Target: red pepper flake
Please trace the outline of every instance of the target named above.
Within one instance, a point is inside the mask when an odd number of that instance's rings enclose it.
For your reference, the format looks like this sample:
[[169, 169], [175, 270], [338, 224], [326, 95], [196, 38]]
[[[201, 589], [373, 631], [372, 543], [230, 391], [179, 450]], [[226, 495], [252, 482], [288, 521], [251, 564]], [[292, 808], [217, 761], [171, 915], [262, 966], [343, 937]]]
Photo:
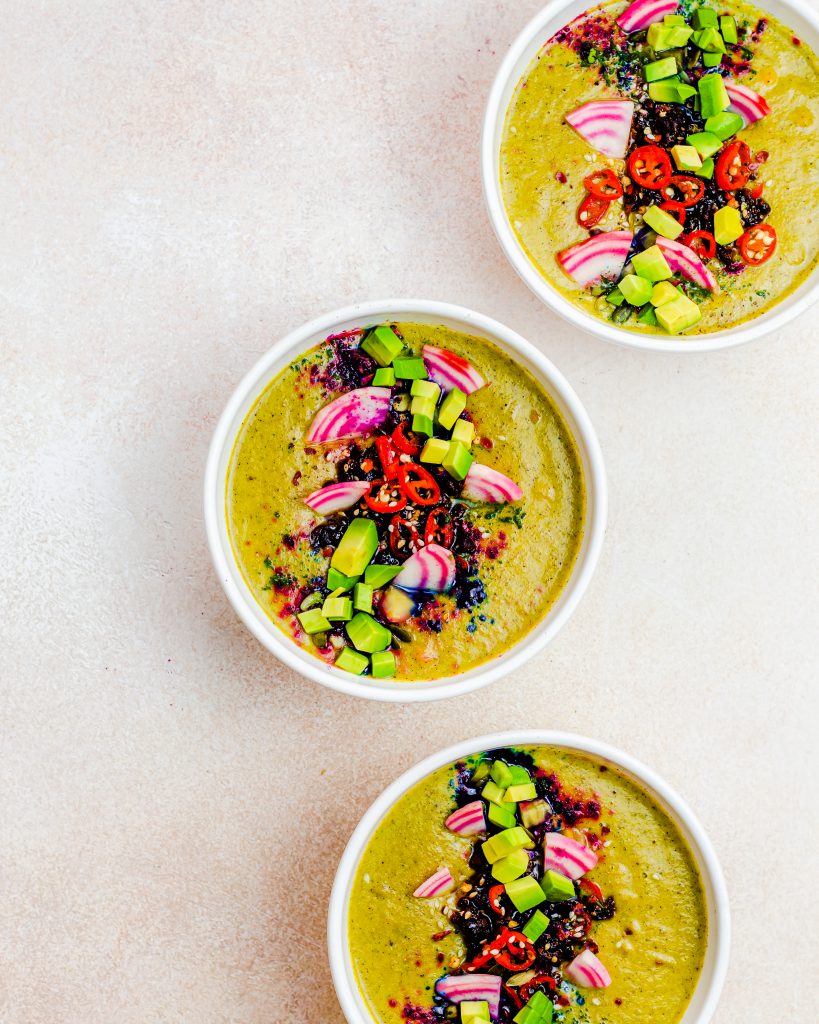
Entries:
[[443, 940], [447, 936], [452, 933], [452, 929], [448, 929], [436, 933], [432, 935], [432, 940], [436, 942]]
[[493, 446], [493, 442], [490, 438], [486, 437], [482, 437], [479, 442], [485, 450], [492, 450]]
[[793, 45], [798, 47], [801, 46], [801, 41], [798, 37], [794, 35], [792, 38], [792, 41]]
[[567, 184], [567, 177], [565, 173], [561, 171], [557, 171], [555, 174], [555, 178], [559, 183], [563, 184]]
[[291, 482], [293, 486], [298, 486], [299, 483], [302, 477], [302, 472], [298, 469], [294, 474]]

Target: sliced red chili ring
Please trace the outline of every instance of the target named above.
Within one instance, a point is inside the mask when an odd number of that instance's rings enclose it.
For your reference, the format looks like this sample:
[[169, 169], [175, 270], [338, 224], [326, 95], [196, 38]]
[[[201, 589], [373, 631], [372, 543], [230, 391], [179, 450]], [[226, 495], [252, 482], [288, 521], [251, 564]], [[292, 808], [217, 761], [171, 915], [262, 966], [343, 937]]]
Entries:
[[396, 451], [390, 438], [385, 436], [379, 436], [375, 438], [375, 444], [380, 462], [382, 466], [384, 474], [384, 478], [389, 481], [397, 479], [398, 473], [398, 457]]
[[619, 179], [611, 169], [605, 168], [593, 172], [584, 178], [584, 185], [591, 195], [610, 201], [623, 196], [623, 188]]
[[[424, 540], [426, 545], [434, 543], [446, 548], [451, 548], [454, 538], [454, 527], [452, 517], [448, 509], [444, 506], [438, 506], [430, 511], [425, 525]], [[493, 891], [498, 890], [503, 891], [503, 886], [492, 886], [489, 892], [489, 898], [491, 904]]]
[[402, 491], [407, 499], [418, 505], [425, 506], [436, 504], [440, 499], [440, 488], [434, 477], [422, 466], [413, 462], [399, 464], [398, 473], [398, 481]]
[[603, 892], [599, 884], [588, 878], [581, 878], [578, 884], [581, 889], [582, 890], [592, 896], [596, 901], [603, 901]]
[[609, 200], [590, 194], [586, 196], [579, 206], [577, 214], [577, 221], [580, 226], [586, 228], [590, 228], [596, 226], [605, 216], [611, 204]]
[[716, 241], [713, 234], [706, 230], [697, 230], [685, 235], [681, 241], [702, 259], [710, 259], [714, 257], [716, 253]]
[[689, 175], [674, 175], [671, 179], [671, 184], [683, 197], [680, 201], [683, 206], [687, 208], [696, 204], [703, 196], [705, 192], [705, 184], [702, 179]]
[[556, 990], [556, 981], [551, 975], [545, 974], [541, 974], [534, 977], [520, 987], [520, 992], [521, 998], [527, 1002], [534, 990], [541, 986], [549, 988], [552, 992]]
[[[488, 900], [491, 908], [498, 914], [503, 915], [503, 909], [500, 905], [499, 901], [505, 890], [505, 886], [502, 884], [490, 886], [488, 893]], [[434, 512], [429, 515], [434, 515]]]
[[750, 228], [738, 239], [738, 245], [741, 257], [745, 263], [751, 266], [758, 266], [770, 259], [776, 249], [777, 243], [777, 234], [775, 229], [767, 223], [761, 223]]
[[401, 453], [413, 455], [418, 454], [421, 450], [421, 445], [415, 439], [414, 434], [411, 438], [406, 435], [405, 431], [406, 423], [401, 423], [396, 427], [391, 436], [394, 445]]
[[632, 152], [628, 159], [628, 170], [630, 178], [639, 186], [650, 189], [658, 190], [663, 188], [670, 183], [672, 176], [672, 167], [670, 158], [667, 152], [657, 145], [640, 146]]
[[396, 513], [405, 507], [407, 503], [407, 496], [396, 483], [386, 481], [382, 479], [375, 479], [370, 482], [370, 492], [363, 497], [369, 508], [378, 513]]
[[751, 191], [750, 194], [752, 199], [758, 199], [762, 196], [764, 189], [764, 182], [758, 182]]
[[750, 167], [751, 159], [750, 147], [743, 141], [737, 138], [723, 150], [717, 161], [715, 172], [715, 181], [722, 190], [731, 191], [744, 187], [749, 182], [751, 171]]
[[[536, 952], [533, 944], [520, 932], [507, 930], [503, 936], [503, 946], [495, 956], [495, 960], [499, 965], [508, 969], [518, 971], [527, 969], [535, 960]], [[492, 948], [497, 948], [499, 939], [492, 943]]]
[[686, 218], [686, 208], [684, 204], [673, 200], [668, 200], [660, 205], [660, 209], [669, 213], [676, 219], [681, 226], [684, 226]]
[[513, 987], [503, 984], [502, 987], [507, 996], [508, 996], [518, 1010], [522, 1009], [523, 1005], [523, 1001]]
[[388, 530], [389, 543], [392, 553], [398, 557], [407, 557], [415, 552], [422, 546], [423, 542], [416, 523], [413, 518], [399, 512], [392, 517]]

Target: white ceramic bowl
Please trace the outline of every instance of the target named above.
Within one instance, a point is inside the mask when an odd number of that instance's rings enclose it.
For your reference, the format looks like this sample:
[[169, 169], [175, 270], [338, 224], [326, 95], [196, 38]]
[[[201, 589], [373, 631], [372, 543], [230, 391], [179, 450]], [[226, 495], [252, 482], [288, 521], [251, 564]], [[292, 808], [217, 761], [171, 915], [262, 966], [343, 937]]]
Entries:
[[[625, 346], [664, 352], [702, 352], [731, 347], [759, 338], [784, 326], [819, 298], [819, 268], [808, 278], [797, 291], [748, 323], [705, 335], [677, 338], [665, 334], [630, 331], [580, 310], [550, 284], [531, 261], [519, 241], [511, 224], [501, 195], [499, 161], [501, 143], [507, 109], [519, 81], [542, 46], [561, 28], [595, 4], [594, 0], [553, 0], [521, 32], [502, 63], [490, 92], [485, 115], [481, 145], [481, 166], [484, 193], [491, 222], [505, 254], [521, 278], [544, 303], [575, 326], [597, 337]], [[805, 0], [756, 0], [756, 5], [780, 19], [819, 54], [819, 9]]]
[[[588, 585], [600, 553], [607, 515], [607, 490], [601, 452], [593, 427], [575, 392], [552, 363], [521, 336], [496, 321], [468, 309], [444, 303], [402, 299], [365, 303], [330, 313], [295, 330], [263, 356], [240, 383], [216, 426], [207, 461], [204, 494], [204, 517], [211, 555], [219, 578], [234, 609], [252, 634], [284, 663], [312, 680], [344, 693], [384, 701], [408, 702], [437, 699], [467, 693], [511, 672], [543, 648], [567, 621]], [[331, 333], [378, 323], [388, 319], [443, 325], [489, 339], [533, 374], [565, 418], [579, 450], [586, 484], [587, 512], [584, 534], [574, 570], [559, 598], [542, 621], [511, 649], [488, 663], [461, 674], [433, 681], [403, 682], [360, 678], [324, 663], [301, 648], [274, 624], [254, 597], [243, 578], [231, 547], [227, 526], [225, 492], [228, 467], [234, 442], [247, 414], [266, 387], [283, 367]]]
[[537, 744], [557, 746], [586, 753], [614, 766], [645, 789], [671, 817], [689, 844], [703, 881], [709, 921], [709, 936], [703, 969], [696, 990], [680, 1024], [707, 1024], [715, 1012], [727, 971], [730, 948], [730, 909], [723, 875], [714, 850], [702, 827], [687, 804], [652, 770], [627, 754], [598, 741], [567, 733], [538, 730], [505, 732], [463, 741], [428, 757], [403, 774], [379, 796], [362, 818], [349, 841], [338, 866], [330, 901], [328, 920], [328, 952], [333, 981], [339, 1001], [349, 1024], [373, 1024], [373, 1019], [362, 997], [355, 978], [347, 937], [348, 906], [356, 870], [362, 854], [384, 816], [404, 794], [425, 777], [439, 768], [472, 754], [501, 747]]

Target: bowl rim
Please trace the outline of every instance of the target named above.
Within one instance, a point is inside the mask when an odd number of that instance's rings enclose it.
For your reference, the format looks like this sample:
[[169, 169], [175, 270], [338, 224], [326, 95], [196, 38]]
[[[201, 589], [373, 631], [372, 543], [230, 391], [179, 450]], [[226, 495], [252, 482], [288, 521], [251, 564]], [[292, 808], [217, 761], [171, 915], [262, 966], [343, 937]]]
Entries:
[[[433, 771], [470, 754], [499, 747], [531, 744], [564, 747], [608, 761], [632, 776], [648, 790], [650, 796], [659, 798], [679, 819], [688, 833], [687, 840], [703, 876], [709, 920], [709, 948], [713, 944], [713, 961], [704, 1000], [698, 1016], [684, 1024], [707, 1024], [715, 1013], [727, 975], [731, 942], [731, 919], [729, 898], [721, 866], [711, 841], [688, 803], [654, 770], [630, 754], [605, 742], [577, 734], [555, 730], [508, 730], [459, 741], [426, 757], [405, 771], [384, 789], [362, 816], [346, 845], [336, 871], [328, 908], [328, 957], [335, 991], [348, 1024], [375, 1024], [353, 977], [347, 940], [347, 911], [352, 884], [360, 857], [381, 820], [402, 795]], [[694, 992], [706, 979], [703, 971]], [[713, 907], [708, 900], [709, 890], [713, 897]]]
[[[242, 622], [263, 646], [283, 663], [308, 678], [343, 694], [381, 701], [407, 703], [442, 699], [472, 692], [513, 671], [544, 648], [573, 614], [592, 578], [602, 548], [608, 509], [607, 483], [601, 449], [590, 419], [576, 392], [555, 365], [529, 341], [499, 321], [465, 307], [445, 302], [400, 298], [364, 302], [332, 311], [301, 325], [278, 341], [256, 361], [233, 391], [214, 429], [204, 473], [204, 523], [211, 559], [226, 596]], [[226, 449], [228, 459], [237, 435], [232, 428], [237, 416], [250, 400], [255, 401], [278, 371], [273, 370], [285, 352], [301, 350], [319, 336], [325, 336], [347, 321], [391, 318], [398, 312], [402, 317], [425, 316], [458, 324], [461, 330], [482, 335], [524, 364], [532, 364], [543, 379], [539, 383], [563, 408], [560, 413], [566, 418], [584, 464], [586, 489], [586, 521], [578, 560], [555, 605], [540, 622], [546, 624], [540, 633], [537, 626], [502, 655], [461, 674], [438, 680], [415, 682], [380, 681], [379, 687], [309, 656], [309, 661], [296, 653], [298, 646], [265, 617], [260, 622], [256, 600], [246, 586], [242, 590], [232, 574], [233, 551], [225, 551], [226, 513], [220, 467]]]
[[[511, 79], [515, 76], [514, 86], [521, 75], [515, 68], [533, 41], [545, 33], [549, 24], [558, 20], [561, 14], [578, 0], [554, 0], [534, 16], [517, 36], [503, 60], [491, 86], [484, 115], [480, 145], [480, 159], [483, 194], [492, 227], [504, 253], [521, 279], [538, 298], [564, 319], [586, 333], [626, 348], [669, 353], [702, 353], [736, 347], [758, 339], [783, 327], [805, 311], [819, 299], [819, 265], [783, 307], [778, 303], [767, 313], [744, 324], [703, 335], [694, 335], [684, 339], [656, 334], [644, 334], [616, 327], [581, 310], [562, 295], [542, 276], [525, 252], [512, 229], [501, 194], [498, 164], [499, 152], [496, 141], [502, 129], [507, 107], [503, 105], [503, 98]], [[819, 12], [808, 5], [807, 0], [776, 0], [806, 21], [819, 37]], [[766, 7], [766, 0], [755, 0], [762, 7]], [[595, 6], [593, 0], [588, 0], [587, 7]]]

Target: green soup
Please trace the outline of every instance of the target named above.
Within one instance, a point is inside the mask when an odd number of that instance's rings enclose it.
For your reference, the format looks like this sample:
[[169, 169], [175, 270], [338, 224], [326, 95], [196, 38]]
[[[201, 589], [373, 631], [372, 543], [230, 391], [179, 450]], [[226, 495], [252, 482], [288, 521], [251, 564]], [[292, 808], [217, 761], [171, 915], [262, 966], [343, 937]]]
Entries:
[[[601, 155], [568, 126], [565, 116], [590, 100], [632, 98], [651, 126], [653, 140], [667, 151], [705, 129], [692, 97], [684, 103], [647, 103], [644, 63], [669, 56], [694, 85], [703, 70], [696, 46], [656, 53], [645, 42], [645, 33], [625, 37], [614, 21], [627, 5], [619, 1], [591, 9], [543, 46], [519, 83], [508, 109], [500, 156], [501, 187], [507, 212], [521, 245], [548, 283], [586, 313], [615, 321], [628, 330], [656, 332], [662, 329], [639, 320], [651, 303], [637, 310], [627, 302], [615, 308], [604, 295], [614, 280], [583, 287], [563, 272], [556, 254], [590, 236], [578, 223], [579, 205], [587, 194], [584, 180], [592, 171], [610, 168], [626, 187], [626, 195], [612, 202], [593, 232], [640, 231], [646, 206], [683, 198], [671, 184], [666, 195], [649, 189], [629, 200], [630, 173], [624, 160]], [[744, 191], [724, 192], [714, 187], [715, 176], [701, 179], [708, 188], [702, 200], [687, 211], [681, 242], [695, 229], [715, 233], [715, 210], [733, 204], [741, 210], [743, 230], [761, 222], [770, 224], [779, 236], [774, 254], [760, 265], [747, 266], [741, 254], [742, 238], [729, 243], [705, 263], [715, 276], [720, 292], [701, 291], [678, 273], [674, 279], [699, 306], [701, 319], [688, 333], [708, 333], [740, 324], [770, 309], [806, 281], [819, 259], [819, 61], [811, 48], [783, 24], [750, 3], [734, 0], [713, 10], [736, 17], [738, 44], [727, 44], [721, 74], [763, 95], [772, 112], [736, 134], [749, 147], [751, 176]], [[649, 139], [639, 137], [636, 117], [629, 152]], [[679, 10], [688, 18], [702, 5], [685, 2]], [[682, 173], [673, 159], [669, 160], [674, 174]], [[710, 158], [719, 162], [719, 151]]]
[[[490, 343], [443, 327], [404, 323], [397, 325], [408, 353], [418, 353], [428, 343], [467, 358], [489, 384], [469, 396], [467, 410], [474, 428], [473, 458], [513, 479], [523, 491], [521, 500], [503, 505], [459, 499], [459, 482], [448, 480], [437, 465], [428, 468], [447, 489], [465, 524], [455, 537], [470, 535], [469, 551], [454, 544], [455, 554], [467, 561], [473, 576], [451, 592], [421, 598], [392, 641], [399, 680], [428, 680], [462, 672], [505, 652], [538, 623], [557, 599], [572, 572], [582, 538], [585, 513], [585, 490], [580, 458], [566, 422], [531, 374]], [[276, 624], [309, 652], [332, 664], [346, 640], [342, 622], [316, 642], [299, 624], [300, 606], [313, 590], [324, 596], [331, 552], [316, 532], [325, 520], [304, 504], [304, 498], [338, 478], [339, 466], [351, 455], [378, 463], [372, 437], [323, 445], [308, 444], [304, 437], [316, 413], [346, 388], [336, 373], [339, 340], [329, 339], [289, 366], [268, 386], [248, 415], [236, 440], [227, 480], [226, 509], [233, 549], [248, 586]], [[388, 519], [380, 517], [378, 561], [390, 550]], [[423, 534], [430, 507], [419, 508], [418, 533]], [[347, 515], [369, 515], [363, 503]]]
[[[595, 847], [600, 860], [586, 877], [600, 887], [610, 912], [608, 919], [594, 920], [589, 934], [612, 978], [608, 988], [581, 988], [561, 979], [564, 965], [551, 963], [547, 951], [555, 927], [534, 942], [538, 955], [534, 974], [550, 968], [559, 982], [552, 996], [556, 1021], [592, 1024], [674, 1024], [680, 1020], [695, 990], [704, 959], [709, 929], [703, 887], [692, 855], [675, 824], [644, 790], [617, 772], [580, 753], [544, 746], [514, 750], [533, 769], [556, 779], [557, 800], [593, 813], [569, 826], [563, 817], [555, 819], [565, 833]], [[467, 956], [462, 922], [457, 924], [458, 901], [489, 869], [473, 849], [487, 838], [453, 834], [443, 823], [456, 807], [456, 791], [480, 762], [491, 763], [492, 754], [435, 771], [403, 796], [383, 819], [362, 855], [351, 892], [348, 923], [351, 956], [360, 989], [375, 1022], [393, 1024], [403, 1020], [433, 1021], [429, 1012], [436, 1004], [446, 1017], [455, 1017], [454, 1008], [434, 992], [437, 980], [452, 970], [455, 974]], [[442, 866], [450, 869], [456, 889], [428, 900], [411, 896], [422, 881]], [[522, 929], [535, 911], [519, 914], [513, 909], [502, 922]], [[560, 913], [561, 904], [540, 903], [540, 911]], [[579, 895], [587, 892], [575, 883]]]

